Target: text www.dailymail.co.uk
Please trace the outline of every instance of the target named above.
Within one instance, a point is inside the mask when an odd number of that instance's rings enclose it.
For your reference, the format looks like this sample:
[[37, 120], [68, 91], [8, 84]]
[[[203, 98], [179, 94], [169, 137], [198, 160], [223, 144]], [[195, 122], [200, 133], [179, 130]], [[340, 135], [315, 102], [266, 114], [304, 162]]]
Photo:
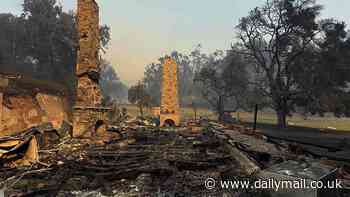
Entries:
[[305, 179], [291, 180], [278, 180], [272, 179], [262, 180], [262, 179], [254, 181], [246, 180], [223, 180], [217, 181], [212, 178], [208, 178], [205, 182], [205, 188], [209, 190], [218, 189], [218, 188], [225, 189], [267, 189], [277, 191], [281, 190], [298, 189], [342, 189], [342, 185], [340, 180], [328, 181], [309, 181]]

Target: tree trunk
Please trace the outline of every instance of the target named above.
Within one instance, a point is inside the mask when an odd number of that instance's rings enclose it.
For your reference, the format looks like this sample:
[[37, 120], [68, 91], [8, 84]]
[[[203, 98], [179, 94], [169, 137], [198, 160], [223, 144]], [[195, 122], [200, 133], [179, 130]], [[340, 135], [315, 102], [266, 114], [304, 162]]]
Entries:
[[217, 111], [219, 116], [218, 119], [220, 122], [223, 121], [224, 117], [224, 105], [223, 98], [224, 97], [220, 96], [219, 97], [217, 108]]
[[197, 120], [197, 108], [195, 107], [193, 107], [194, 115], [194, 120]]
[[143, 109], [143, 105], [139, 105], [139, 108], [141, 117], [145, 116], [144, 115]]
[[288, 109], [287, 102], [286, 100], [282, 98], [280, 102], [279, 103], [277, 110], [276, 109], [277, 113], [278, 127], [281, 128], [287, 128], [288, 124], [287, 126], [287, 119]]
[[287, 114], [283, 111], [285, 110], [278, 110], [277, 113], [277, 124], [279, 128], [286, 128], [287, 126], [286, 116]]
[[275, 105], [275, 109], [277, 117], [277, 126], [280, 128], [287, 128], [287, 117], [286, 119], [288, 112], [287, 99], [282, 96], [283, 95], [275, 94], [274, 105]]

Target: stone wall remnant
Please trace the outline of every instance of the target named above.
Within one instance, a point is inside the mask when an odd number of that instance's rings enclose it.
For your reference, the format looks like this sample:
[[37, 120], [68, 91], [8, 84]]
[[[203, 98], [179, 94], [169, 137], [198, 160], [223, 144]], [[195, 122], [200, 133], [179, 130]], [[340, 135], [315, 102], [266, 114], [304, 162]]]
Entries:
[[69, 110], [68, 92], [64, 87], [51, 81], [42, 81], [38, 82], [29, 76], [5, 73], [0, 73], [0, 137], [8, 135], [14, 135], [35, 126], [47, 123], [51, 123], [54, 129], [59, 129], [65, 120], [69, 122], [69, 116], [70, 108]]
[[107, 123], [107, 112], [111, 109], [102, 107], [102, 99], [103, 101], [102, 93], [98, 84], [100, 76], [99, 57], [99, 44], [100, 40], [99, 36], [99, 8], [95, 0], [78, 0], [78, 18], [77, 16], [78, 24], [79, 44], [76, 71], [76, 75], [78, 78], [77, 92], [75, 105], [73, 115], [73, 137], [93, 137], [96, 133], [97, 128], [96, 124], [101, 122]]
[[51, 123], [54, 129], [59, 129], [64, 121], [69, 121], [69, 117], [68, 112], [69, 111], [67, 98], [61, 96], [44, 93], [39, 93], [32, 95], [11, 94], [6, 91], [0, 94], [3, 94], [3, 98], [2, 105], [0, 105], [0, 108], [2, 108], [2, 113], [0, 131], [0, 137], [2, 136], [19, 134], [21, 132], [32, 127], [46, 123]]
[[47, 122], [48, 122], [52, 123], [53, 127], [53, 128], [57, 129], [60, 128], [65, 120], [69, 120], [68, 114], [67, 112], [69, 107], [68, 105], [68, 101], [61, 100], [63, 99], [57, 96], [43, 93], [37, 93], [35, 97], [36, 102], [37, 102], [40, 107], [45, 113], [45, 117], [47, 118]]
[[3, 94], [0, 90], [0, 131], [2, 131], [3, 127]]
[[161, 98], [160, 121], [160, 126], [170, 125], [173, 126], [179, 126], [180, 122], [180, 108], [178, 95], [177, 66], [176, 61], [168, 57], [166, 58], [165, 58], [162, 70], [162, 87]]
[[2, 131], [3, 127], [3, 121], [2, 123], [3, 119], [3, 94], [4, 90], [8, 85], [8, 79], [5, 78], [0, 75], [0, 131]]

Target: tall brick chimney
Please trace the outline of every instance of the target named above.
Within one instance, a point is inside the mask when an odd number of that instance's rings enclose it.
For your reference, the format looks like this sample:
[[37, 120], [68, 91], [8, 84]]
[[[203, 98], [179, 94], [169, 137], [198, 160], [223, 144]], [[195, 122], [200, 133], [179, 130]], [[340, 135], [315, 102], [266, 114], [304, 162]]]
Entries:
[[164, 59], [164, 64], [162, 70], [162, 87], [161, 98], [160, 121], [160, 126], [170, 125], [175, 126], [179, 126], [180, 122], [180, 108], [178, 94], [177, 68], [177, 66], [176, 62], [172, 59], [168, 57]]
[[76, 99], [73, 116], [73, 137], [91, 137], [95, 135], [97, 125], [106, 120], [106, 113], [109, 109], [102, 107], [102, 99], [103, 101], [102, 93], [98, 84], [100, 76], [99, 57], [99, 44], [100, 40], [99, 29], [99, 8], [95, 0], [78, 0], [78, 7], [77, 17], [79, 40], [79, 45], [76, 69], [76, 75], [78, 79]]

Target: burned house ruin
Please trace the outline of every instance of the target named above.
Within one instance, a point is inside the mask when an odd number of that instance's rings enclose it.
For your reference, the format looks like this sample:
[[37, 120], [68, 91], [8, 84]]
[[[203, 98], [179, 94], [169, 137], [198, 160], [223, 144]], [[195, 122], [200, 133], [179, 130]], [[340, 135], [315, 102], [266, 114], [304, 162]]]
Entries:
[[77, 14], [79, 38], [79, 45], [76, 69], [76, 74], [78, 78], [76, 101], [74, 106], [73, 125], [73, 137], [90, 137], [96, 134], [96, 133], [102, 125], [106, 123], [106, 112], [110, 109], [102, 107], [102, 94], [98, 83], [100, 78], [99, 55], [99, 44], [100, 40], [99, 35], [99, 8], [95, 0], [78, 0], [78, 10]]
[[[302, 188], [298, 190], [258, 187], [224, 188], [225, 182], [232, 186], [232, 180], [236, 181], [254, 183], [258, 181], [303, 179], [307, 182], [317, 181], [323, 183], [327, 181], [341, 180], [342, 188], [350, 187], [350, 146], [347, 142], [350, 136], [344, 138], [326, 133], [317, 132], [307, 134], [302, 130], [291, 136], [286, 132], [274, 132], [250, 128], [250, 124], [235, 122], [222, 122], [206, 118], [185, 119], [181, 121], [178, 84], [178, 70], [176, 61], [168, 56], [164, 59], [162, 71], [161, 106], [153, 108], [153, 114], [160, 117], [160, 122], [153, 117], [128, 117], [126, 108], [109, 114], [111, 109], [103, 105], [103, 98], [99, 84], [100, 75], [99, 54], [100, 39], [99, 30], [99, 8], [95, 0], [78, 0], [77, 25], [79, 36], [79, 45], [76, 69], [77, 84], [75, 100], [70, 98], [65, 88], [51, 81], [37, 80], [16, 74], [0, 74], [0, 196], [224, 196], [247, 197], [286, 196], [291, 197], [308, 196], [326, 197], [330, 196], [349, 197], [349, 191]], [[121, 118], [116, 121], [108, 121], [107, 114]], [[161, 128], [164, 126], [178, 126], [170, 128]], [[114, 102], [113, 109], [119, 107]], [[50, 123], [52, 127], [47, 125], [42, 123]]]

